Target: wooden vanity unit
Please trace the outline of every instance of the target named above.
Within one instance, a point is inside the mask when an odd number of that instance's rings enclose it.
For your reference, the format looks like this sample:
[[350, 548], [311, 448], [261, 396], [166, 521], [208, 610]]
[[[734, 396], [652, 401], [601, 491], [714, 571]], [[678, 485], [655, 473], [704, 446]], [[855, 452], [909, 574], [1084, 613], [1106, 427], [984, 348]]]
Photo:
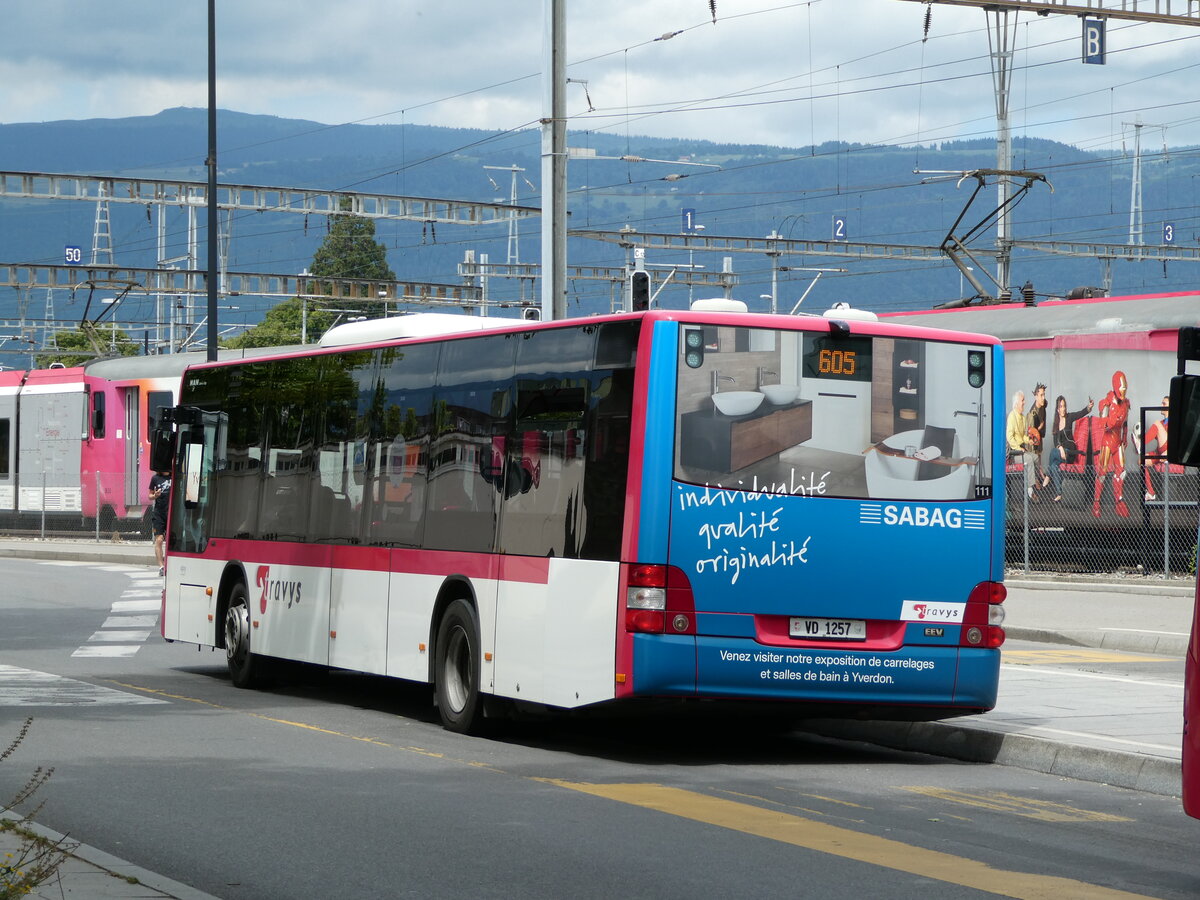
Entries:
[[799, 400], [784, 406], [765, 404], [753, 412], [743, 416], [725, 416], [714, 409], [685, 413], [681, 416], [680, 437], [680, 463], [685, 467], [724, 473], [731, 473], [810, 439], [812, 435], [812, 406], [810, 400]]

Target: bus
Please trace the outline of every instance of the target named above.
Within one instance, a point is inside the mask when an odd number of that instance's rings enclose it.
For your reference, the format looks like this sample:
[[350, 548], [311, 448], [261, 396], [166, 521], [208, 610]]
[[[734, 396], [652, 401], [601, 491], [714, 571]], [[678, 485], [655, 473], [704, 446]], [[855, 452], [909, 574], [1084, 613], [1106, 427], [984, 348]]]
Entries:
[[[1167, 456], [1170, 465], [1200, 466], [1200, 374], [1187, 372], [1188, 363], [1200, 361], [1200, 326], [1179, 328], [1177, 356], [1177, 375], [1170, 381]], [[1190, 816], [1200, 819], [1200, 580], [1193, 605], [1193, 621], [1185, 660], [1182, 750], [1182, 795], [1184, 810]], [[1192, 549], [1194, 555], [1200, 545], [1200, 527], [1198, 527], [1197, 542]]]
[[1004, 442], [1003, 351], [993, 337], [875, 322], [844, 309], [823, 317], [750, 314], [734, 300], [686, 310], [658, 310], [548, 322], [497, 320], [486, 330], [431, 335], [414, 316], [380, 320], [374, 333], [360, 323], [349, 345], [331, 331], [321, 347], [272, 358], [189, 366], [153, 452], [172, 473], [161, 630], [164, 639], [224, 649], [232, 683], [251, 687], [288, 660], [430, 684], [443, 726], [476, 733], [494, 718], [534, 710], [576, 710], [638, 699], [772, 701], [809, 713], [919, 720], [982, 712], [996, 703], [1003, 615]]

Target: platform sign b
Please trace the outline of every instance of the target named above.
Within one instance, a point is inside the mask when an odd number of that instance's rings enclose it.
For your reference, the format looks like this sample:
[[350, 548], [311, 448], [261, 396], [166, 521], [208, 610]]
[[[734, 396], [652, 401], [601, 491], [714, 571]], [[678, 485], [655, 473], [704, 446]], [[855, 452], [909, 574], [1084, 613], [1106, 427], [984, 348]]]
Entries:
[[1105, 65], [1106, 41], [1105, 21], [1098, 19], [1085, 19], [1083, 21], [1082, 46], [1082, 62], [1086, 64]]

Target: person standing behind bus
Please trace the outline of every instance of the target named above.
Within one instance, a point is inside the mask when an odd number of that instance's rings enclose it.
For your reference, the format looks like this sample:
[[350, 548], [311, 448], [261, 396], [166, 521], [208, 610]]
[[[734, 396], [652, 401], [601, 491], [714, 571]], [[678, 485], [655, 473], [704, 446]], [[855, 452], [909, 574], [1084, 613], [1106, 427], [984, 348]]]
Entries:
[[1079, 450], [1074, 437], [1074, 428], [1076, 421], [1091, 412], [1094, 405], [1093, 400], [1089, 398], [1087, 406], [1076, 412], [1068, 413], [1064, 395], [1057, 395], [1052, 430], [1053, 445], [1048, 463], [1055, 493], [1053, 502], [1060, 502], [1061, 496], [1062, 477], [1060, 466], [1065, 463], [1072, 463], [1077, 459]]
[[1024, 411], [1025, 395], [1023, 391], [1017, 390], [1013, 395], [1012, 406], [1006, 421], [1006, 437], [1009, 457], [1022, 460], [1025, 490], [1029, 497], [1033, 497], [1034, 459], [1030, 449], [1028, 433], [1030, 424]]
[[153, 503], [151, 514], [154, 552], [159, 566], [159, 575], [163, 576], [165, 563], [164, 544], [168, 512], [169, 494], [171, 480], [166, 472], [156, 471], [149, 481], [149, 493]]

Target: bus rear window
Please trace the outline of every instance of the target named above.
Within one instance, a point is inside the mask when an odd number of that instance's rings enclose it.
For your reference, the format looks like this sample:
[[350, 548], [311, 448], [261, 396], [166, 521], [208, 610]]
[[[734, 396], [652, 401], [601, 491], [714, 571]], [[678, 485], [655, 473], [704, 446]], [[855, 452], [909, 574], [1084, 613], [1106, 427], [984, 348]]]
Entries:
[[912, 500], [965, 500], [991, 497], [992, 460], [986, 457], [991, 429], [991, 350], [989, 346], [903, 338], [683, 324], [681, 328], [677, 381], [675, 470], [677, 479], [692, 483], [794, 495]]

